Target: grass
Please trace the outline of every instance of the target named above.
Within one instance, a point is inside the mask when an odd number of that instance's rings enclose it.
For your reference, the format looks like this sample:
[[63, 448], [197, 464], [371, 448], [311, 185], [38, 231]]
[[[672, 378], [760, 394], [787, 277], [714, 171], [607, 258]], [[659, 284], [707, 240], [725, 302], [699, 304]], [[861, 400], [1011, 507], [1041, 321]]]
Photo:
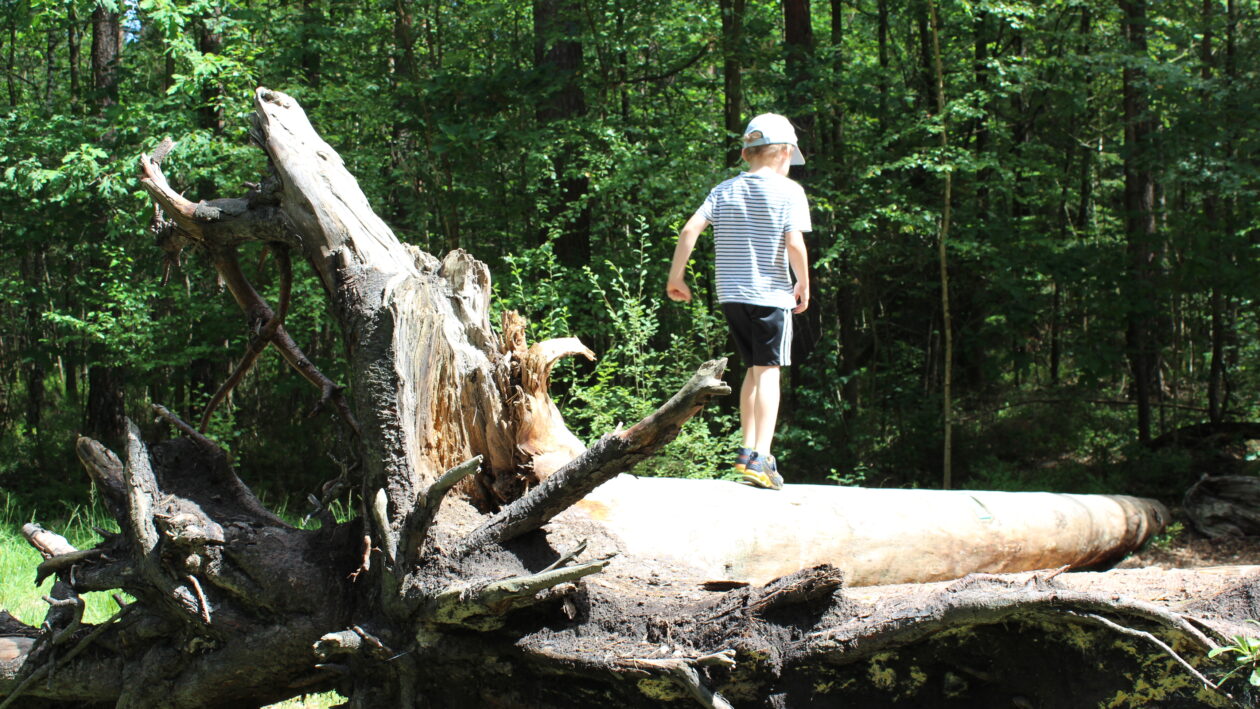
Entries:
[[[40, 625], [49, 607], [41, 598], [52, 591], [53, 578], [46, 579], [38, 587], [33, 583], [36, 568], [42, 559], [39, 553], [25, 541], [20, 531], [23, 523], [35, 521], [48, 530], [64, 535], [69, 542], [79, 548], [90, 548], [100, 540], [93, 526], [113, 532], [119, 531], [116, 522], [98, 506], [54, 509], [44, 513], [34, 510], [27, 514], [20, 513], [10, 495], [0, 493], [0, 606], [28, 625]], [[109, 593], [93, 592], [82, 595], [85, 602], [84, 622], [97, 623], [107, 619], [119, 608]], [[121, 594], [126, 601], [132, 600], [125, 594]]]
[[[42, 559], [39, 553], [25, 541], [19, 529], [27, 522], [36, 522], [48, 530], [65, 536], [69, 542], [79, 548], [89, 548], [100, 542], [93, 526], [113, 532], [119, 531], [117, 524], [97, 502], [88, 506], [52, 505], [45, 509], [21, 510], [11, 495], [0, 489], [0, 609], [6, 610], [24, 623], [37, 626], [44, 620], [48, 607], [41, 597], [51, 592], [53, 581], [50, 577], [37, 587], [33, 582], [36, 568]], [[93, 592], [81, 594], [85, 602], [84, 623], [99, 623], [110, 617], [118, 608], [110, 593]], [[271, 709], [327, 709], [342, 703], [345, 699], [335, 691], [319, 694], [306, 695], [271, 705]], [[344, 510], [333, 508], [338, 517], [344, 516]], [[120, 594], [129, 603], [132, 599], [126, 594]], [[300, 519], [291, 522], [300, 523]]]

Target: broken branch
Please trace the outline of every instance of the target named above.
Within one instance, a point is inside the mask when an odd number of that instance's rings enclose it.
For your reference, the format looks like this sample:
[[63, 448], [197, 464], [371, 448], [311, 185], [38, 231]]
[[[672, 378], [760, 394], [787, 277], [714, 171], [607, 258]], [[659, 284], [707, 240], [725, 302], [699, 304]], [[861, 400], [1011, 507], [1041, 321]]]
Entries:
[[[272, 341], [279, 327], [283, 324], [291, 301], [292, 271], [288, 245], [274, 243], [270, 245], [275, 254], [280, 273], [280, 302], [279, 307], [247, 344], [245, 353], [233, 372], [214, 394], [205, 409], [198, 429], [203, 432], [207, 429], [212, 414], [233, 389], [241, 382], [248, 371], [265, 350], [268, 343]], [[235, 266], [235, 259], [231, 259], [231, 264]]]
[[611, 561], [611, 556], [568, 567], [551, 569], [531, 575], [519, 576], [481, 584], [457, 584], [434, 595], [427, 613], [432, 621], [439, 624], [458, 625], [480, 630], [488, 630], [502, 625], [502, 616], [513, 610], [536, 603], [535, 595], [543, 590], [602, 571]]
[[22, 533], [25, 539], [47, 559], [57, 556], [74, 553], [79, 551], [63, 537], [47, 530], [35, 523], [28, 523], [22, 526]]
[[403, 561], [410, 563], [411, 555], [419, 552], [430, 527], [436, 518], [447, 493], [457, 484], [480, 469], [483, 457], [479, 455], [448, 470], [433, 483], [425, 493], [417, 509], [413, 511], [405, 523], [405, 531], [402, 537], [406, 557]]
[[622, 664], [638, 669], [649, 667], [664, 672], [685, 689], [700, 705], [709, 709], [733, 709], [732, 705], [720, 694], [708, 687], [702, 679], [697, 666], [713, 666], [734, 667], [734, 649], [726, 649], [721, 651], [694, 658], [636, 659], [624, 661]]
[[94, 626], [93, 630], [83, 637], [75, 647], [59, 659], [55, 658], [37, 668], [18, 685], [14, 688], [0, 705], [0, 709], [7, 709], [33, 684], [47, 675], [53, 670], [55, 665], [68, 663], [94, 642], [107, 630], [133, 609], [138, 604], [131, 604], [122, 608], [101, 624]]
[[[250, 241], [277, 241], [297, 244], [297, 238], [280, 208], [267, 204], [258, 204], [242, 198], [226, 198], [194, 203], [181, 195], [170, 186], [161, 168], [156, 150], [154, 155], [140, 155], [141, 184], [173, 222], [178, 232], [178, 241], [209, 246], [233, 246]], [[184, 245], [176, 242], [175, 249]]]
[[601, 484], [650, 456], [675, 437], [683, 424], [698, 412], [707, 401], [715, 396], [729, 394], [731, 389], [719, 379], [727, 363], [725, 358], [704, 363], [678, 393], [656, 411], [628, 430], [606, 435], [592, 447], [548, 478], [524, 496], [503, 509], [472, 532], [455, 550], [454, 555], [462, 556], [489, 543], [506, 541], [538, 528], [588, 494]]

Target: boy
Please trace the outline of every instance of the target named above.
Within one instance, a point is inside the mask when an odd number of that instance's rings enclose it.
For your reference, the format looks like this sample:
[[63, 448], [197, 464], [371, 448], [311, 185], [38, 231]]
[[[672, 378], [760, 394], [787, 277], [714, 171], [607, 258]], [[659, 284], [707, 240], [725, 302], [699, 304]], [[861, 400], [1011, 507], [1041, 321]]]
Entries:
[[[783, 483], [771, 450], [779, 403], [780, 367], [790, 365], [791, 317], [807, 309], [810, 295], [807, 257], [803, 233], [812, 229], [804, 189], [787, 177], [790, 165], [805, 164], [791, 123], [778, 114], [763, 114], [751, 119], [744, 134], [742, 156], [749, 168], [743, 173], [718, 185], [680, 231], [667, 284], [667, 295], [674, 301], [691, 301], [691, 292], [684, 279], [686, 266], [698, 237], [710, 223], [714, 226], [717, 292], [742, 361], [748, 367], [740, 391], [740, 413], [743, 441], [734, 465], [746, 484], [778, 491]], [[789, 268], [797, 279], [793, 285]]]

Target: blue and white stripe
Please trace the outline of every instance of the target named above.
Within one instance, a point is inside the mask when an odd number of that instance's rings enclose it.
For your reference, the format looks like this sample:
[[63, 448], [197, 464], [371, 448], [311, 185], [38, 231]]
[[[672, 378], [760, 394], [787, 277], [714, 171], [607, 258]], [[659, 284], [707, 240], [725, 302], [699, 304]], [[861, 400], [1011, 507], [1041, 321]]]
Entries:
[[697, 213], [713, 224], [715, 242], [718, 302], [737, 302], [783, 308], [794, 308], [793, 287], [786, 250], [785, 233], [792, 231], [811, 231], [811, 224], [804, 190], [796, 183], [785, 176], [743, 173], [720, 184], [712, 190]]

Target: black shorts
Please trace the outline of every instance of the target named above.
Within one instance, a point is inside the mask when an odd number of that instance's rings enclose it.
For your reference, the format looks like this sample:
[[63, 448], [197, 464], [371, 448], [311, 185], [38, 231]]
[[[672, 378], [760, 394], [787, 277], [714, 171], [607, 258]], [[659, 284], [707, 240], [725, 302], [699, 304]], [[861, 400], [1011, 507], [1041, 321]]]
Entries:
[[792, 314], [790, 309], [733, 302], [722, 303], [722, 308], [730, 327], [739, 357], [746, 366], [787, 366], [791, 364]]

